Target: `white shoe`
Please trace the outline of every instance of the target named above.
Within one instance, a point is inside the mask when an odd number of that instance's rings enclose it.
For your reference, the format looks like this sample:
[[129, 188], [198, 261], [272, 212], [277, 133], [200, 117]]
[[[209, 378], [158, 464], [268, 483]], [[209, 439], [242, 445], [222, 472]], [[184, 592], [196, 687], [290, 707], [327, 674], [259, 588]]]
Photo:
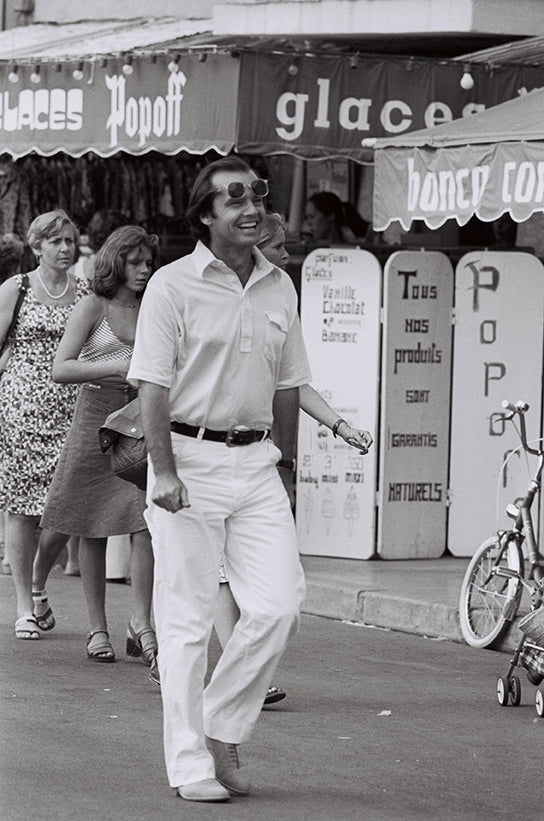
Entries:
[[206, 744], [214, 760], [215, 765], [216, 779], [231, 793], [238, 795], [245, 795], [249, 793], [251, 786], [249, 775], [246, 769], [241, 766], [239, 761], [237, 748], [237, 744], [224, 742], [206, 736]]
[[177, 788], [178, 795], [185, 800], [191, 801], [210, 802], [225, 802], [230, 800], [230, 793], [219, 783], [214, 779], [210, 778], [184, 785]]

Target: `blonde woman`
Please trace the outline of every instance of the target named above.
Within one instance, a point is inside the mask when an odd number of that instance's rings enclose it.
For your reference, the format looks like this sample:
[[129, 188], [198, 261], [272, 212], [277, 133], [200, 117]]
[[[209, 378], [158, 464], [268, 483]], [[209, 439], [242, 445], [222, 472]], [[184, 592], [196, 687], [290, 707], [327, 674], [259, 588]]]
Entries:
[[[37, 267], [28, 274], [28, 286], [10, 341], [11, 355], [0, 381], [0, 509], [5, 511], [5, 537], [17, 599], [16, 639], [35, 640], [40, 639], [40, 631], [53, 629], [55, 622], [44, 589], [32, 589], [32, 569], [38, 541], [38, 525], [60, 450], [70, 423], [77, 392], [77, 387], [55, 384], [51, 378], [52, 363], [68, 318], [75, 304], [88, 292], [88, 288], [70, 273], [79, 240], [78, 230], [67, 214], [60, 209], [37, 216], [28, 229], [27, 240], [38, 262]], [[23, 276], [19, 274], [8, 279], [0, 288], [0, 340], [4, 340], [10, 326]], [[67, 540], [62, 534], [44, 530], [39, 539], [56, 558]]]

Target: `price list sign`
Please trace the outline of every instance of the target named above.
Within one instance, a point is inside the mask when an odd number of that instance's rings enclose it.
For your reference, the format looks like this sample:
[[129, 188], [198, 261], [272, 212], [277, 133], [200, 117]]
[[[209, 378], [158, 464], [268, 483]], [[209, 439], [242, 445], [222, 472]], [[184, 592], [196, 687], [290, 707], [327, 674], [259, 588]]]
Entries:
[[544, 294], [544, 268], [539, 259], [529, 253], [483, 250], [468, 253], [459, 260], [456, 268], [453, 382], [450, 479], [451, 499], [448, 528], [448, 549], [456, 556], [471, 556], [482, 541], [501, 529], [512, 526], [505, 512], [506, 505], [526, 493], [535, 457], [526, 457], [519, 449], [520, 441], [511, 423], [504, 419], [503, 400], [528, 402], [527, 425], [528, 437], [537, 448], [541, 430]]
[[384, 324], [382, 378], [378, 552], [385, 559], [432, 558], [443, 554], [446, 538], [447, 481], [448, 464], [453, 290], [453, 270], [447, 257], [440, 252], [400, 251], [388, 258], [384, 274]]
[[[312, 385], [338, 414], [354, 427], [368, 429], [376, 441], [380, 345], [381, 270], [378, 260], [367, 251], [349, 248], [315, 249], [303, 262], [301, 290], [301, 322], [312, 371]], [[338, 437], [334, 438], [330, 430], [302, 412], [300, 417], [297, 462], [297, 496], [296, 517], [300, 551], [304, 554], [366, 559], [375, 553], [375, 502], [377, 457], [375, 445], [365, 457]]]

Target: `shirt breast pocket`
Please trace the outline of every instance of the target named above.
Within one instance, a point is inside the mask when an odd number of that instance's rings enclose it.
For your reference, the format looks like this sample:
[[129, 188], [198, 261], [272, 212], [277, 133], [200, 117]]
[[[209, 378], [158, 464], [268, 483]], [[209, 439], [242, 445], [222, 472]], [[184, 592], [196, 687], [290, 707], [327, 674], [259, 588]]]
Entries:
[[288, 321], [286, 313], [280, 310], [270, 310], [265, 312], [266, 316], [265, 356], [272, 361], [278, 360], [281, 356], [282, 350], [286, 340], [288, 331]]

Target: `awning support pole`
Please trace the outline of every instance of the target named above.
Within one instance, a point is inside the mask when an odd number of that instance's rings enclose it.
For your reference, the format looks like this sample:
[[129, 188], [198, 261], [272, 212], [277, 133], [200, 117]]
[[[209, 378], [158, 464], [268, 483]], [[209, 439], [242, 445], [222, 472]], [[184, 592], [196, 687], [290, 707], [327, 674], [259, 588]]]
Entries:
[[304, 208], [304, 198], [305, 194], [304, 187], [304, 160], [294, 157], [293, 177], [289, 210], [288, 233], [292, 235], [300, 235]]

